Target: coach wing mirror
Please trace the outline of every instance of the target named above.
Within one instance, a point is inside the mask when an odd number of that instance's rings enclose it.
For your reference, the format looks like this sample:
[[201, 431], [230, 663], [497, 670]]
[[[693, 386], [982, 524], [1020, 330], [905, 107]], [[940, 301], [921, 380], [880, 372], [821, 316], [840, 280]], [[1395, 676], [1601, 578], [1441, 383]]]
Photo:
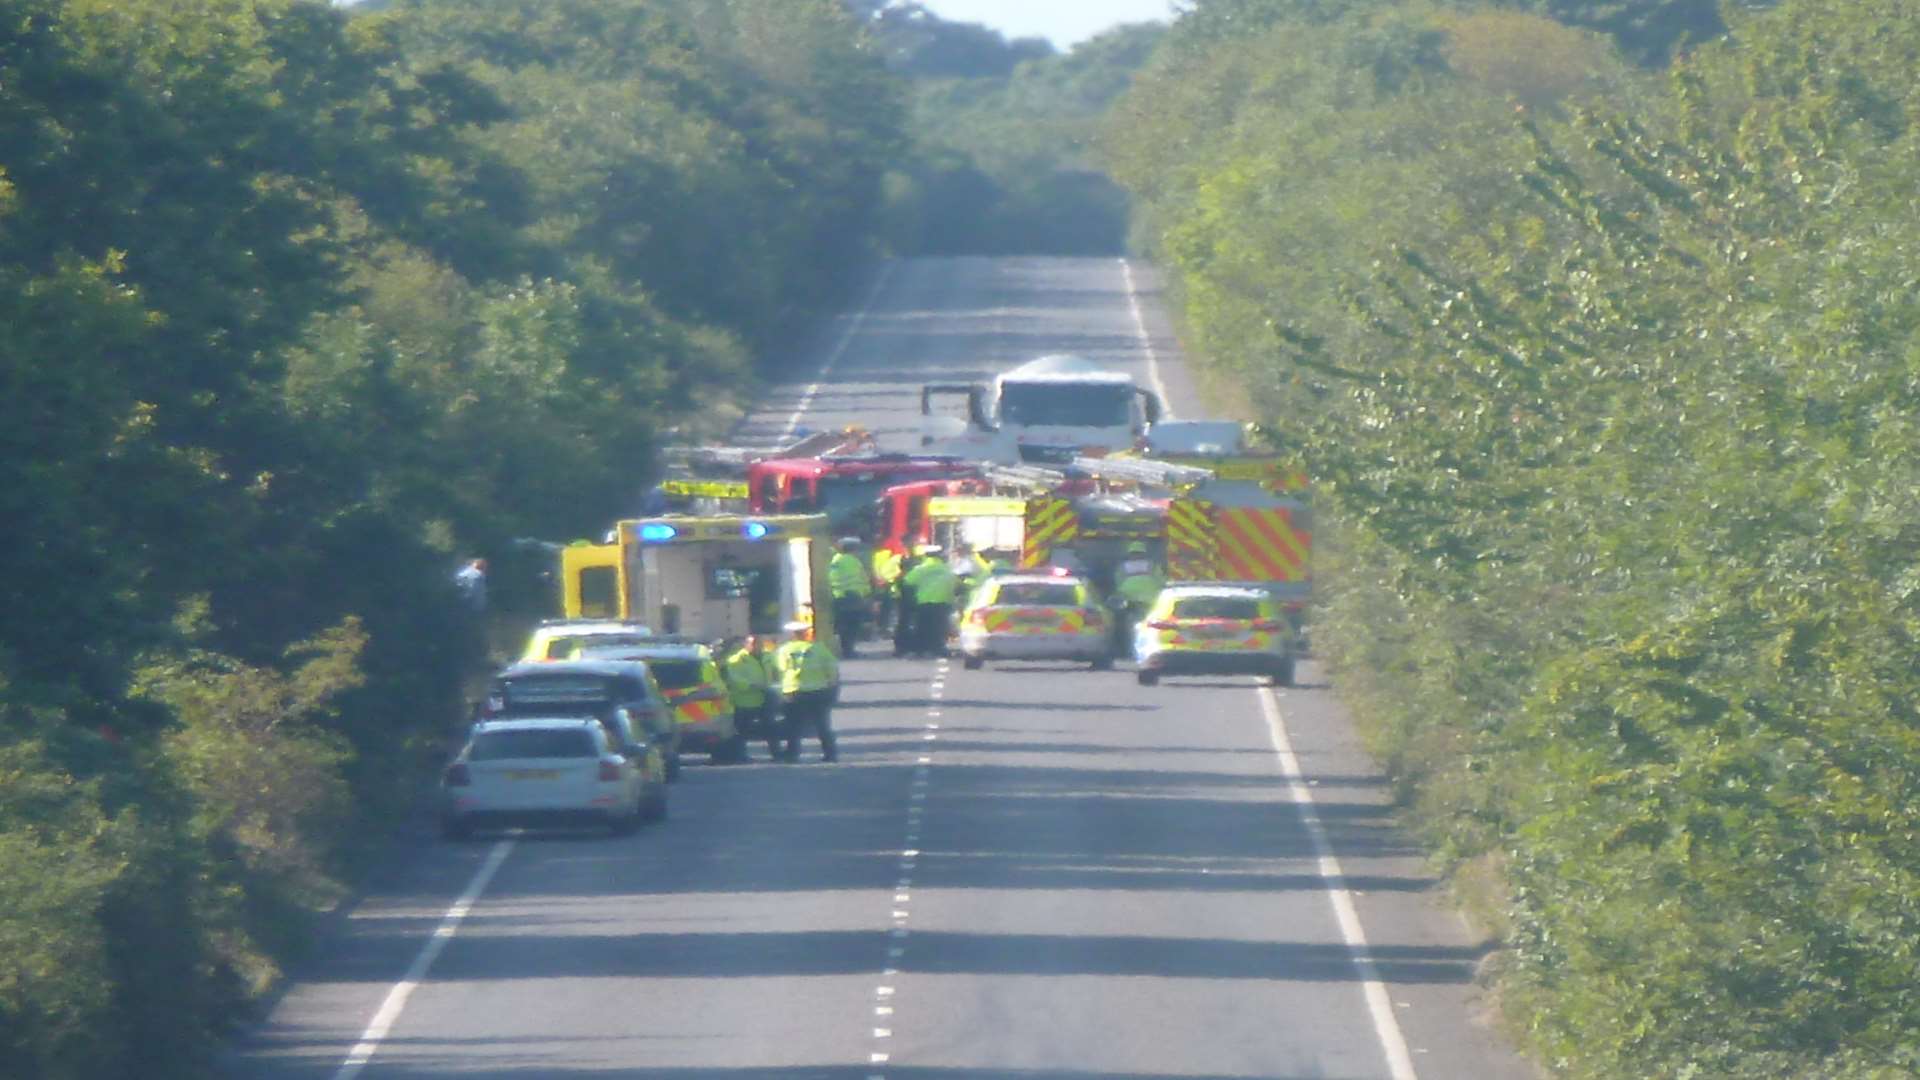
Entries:
[[988, 431], [997, 430], [997, 425], [989, 410], [987, 400], [988, 388], [977, 384], [970, 388], [968, 396], [968, 413], [970, 422], [979, 429]]
[[1145, 418], [1148, 425], [1160, 423], [1163, 411], [1163, 404], [1157, 394], [1147, 390], [1142, 389], [1137, 391], [1141, 396]]

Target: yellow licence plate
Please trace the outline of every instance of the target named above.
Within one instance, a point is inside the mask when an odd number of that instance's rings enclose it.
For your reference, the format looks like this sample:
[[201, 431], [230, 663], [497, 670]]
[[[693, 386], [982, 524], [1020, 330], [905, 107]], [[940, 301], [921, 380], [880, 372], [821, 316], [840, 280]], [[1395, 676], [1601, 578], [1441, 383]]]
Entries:
[[558, 770], [513, 770], [508, 772], [509, 779], [518, 781], [547, 780], [558, 779], [562, 773]]

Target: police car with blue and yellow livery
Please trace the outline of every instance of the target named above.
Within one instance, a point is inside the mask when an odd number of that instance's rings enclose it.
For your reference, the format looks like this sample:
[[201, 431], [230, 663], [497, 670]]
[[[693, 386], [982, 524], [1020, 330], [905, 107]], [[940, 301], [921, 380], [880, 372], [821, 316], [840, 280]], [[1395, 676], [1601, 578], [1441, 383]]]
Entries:
[[1267, 676], [1272, 685], [1291, 686], [1294, 680], [1297, 636], [1280, 600], [1269, 590], [1254, 586], [1186, 582], [1167, 585], [1135, 630], [1134, 647], [1140, 685], [1155, 686], [1164, 674], [1247, 674]]
[[986, 578], [977, 588], [960, 618], [959, 647], [965, 668], [979, 669], [990, 659], [1086, 661], [1098, 670], [1113, 667], [1108, 613], [1100, 606], [1085, 579], [1056, 571], [1048, 573], [999, 574]]

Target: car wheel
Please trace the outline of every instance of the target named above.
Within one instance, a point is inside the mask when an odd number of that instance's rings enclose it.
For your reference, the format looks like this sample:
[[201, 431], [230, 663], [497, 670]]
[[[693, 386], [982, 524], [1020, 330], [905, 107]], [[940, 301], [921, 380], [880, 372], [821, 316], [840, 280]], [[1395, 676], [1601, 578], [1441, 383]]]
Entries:
[[645, 820], [654, 822], [665, 820], [669, 815], [668, 795], [666, 789], [662, 788], [656, 791], [654, 798], [647, 803], [644, 815]]
[[1114, 657], [1108, 656], [1093, 659], [1091, 665], [1093, 670], [1098, 671], [1103, 671], [1112, 670], [1115, 665]]
[[1269, 684], [1273, 686], [1286, 687], [1292, 687], [1295, 683], [1295, 663], [1292, 658], [1288, 658], [1279, 664], [1269, 678]]
[[737, 733], [720, 745], [711, 755], [710, 759], [713, 764], [739, 764], [750, 760], [747, 742], [744, 736]]
[[985, 664], [985, 658], [983, 657], [969, 655], [963, 658], [963, 665], [966, 670], [978, 670], [983, 668]]
[[463, 818], [451, 815], [441, 817], [440, 826], [440, 834], [443, 839], [457, 842], [471, 839], [473, 833], [472, 824]]
[[680, 755], [677, 750], [667, 754], [665, 765], [665, 777], [670, 782], [679, 779], [682, 771], [682, 763]]
[[1140, 686], [1154, 686], [1158, 684], [1160, 677], [1159, 673], [1151, 670], [1142, 670], [1137, 673], [1137, 681]]

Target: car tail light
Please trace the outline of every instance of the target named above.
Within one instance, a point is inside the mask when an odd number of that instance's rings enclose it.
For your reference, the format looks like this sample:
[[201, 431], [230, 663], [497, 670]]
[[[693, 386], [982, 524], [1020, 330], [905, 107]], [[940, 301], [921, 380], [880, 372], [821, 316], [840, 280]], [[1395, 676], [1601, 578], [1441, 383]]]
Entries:
[[622, 778], [619, 763], [603, 759], [599, 763], [598, 780], [602, 782], [617, 782]]
[[471, 779], [469, 767], [464, 763], [456, 763], [449, 766], [445, 773], [445, 784], [449, 787], [464, 787], [470, 785]]
[[1268, 632], [1276, 632], [1282, 629], [1281, 625], [1278, 621], [1262, 619], [1253, 621], [1250, 628], [1255, 631]]
[[1147, 626], [1152, 629], [1165, 631], [1178, 629], [1178, 624], [1169, 620], [1152, 620], [1147, 623]]

